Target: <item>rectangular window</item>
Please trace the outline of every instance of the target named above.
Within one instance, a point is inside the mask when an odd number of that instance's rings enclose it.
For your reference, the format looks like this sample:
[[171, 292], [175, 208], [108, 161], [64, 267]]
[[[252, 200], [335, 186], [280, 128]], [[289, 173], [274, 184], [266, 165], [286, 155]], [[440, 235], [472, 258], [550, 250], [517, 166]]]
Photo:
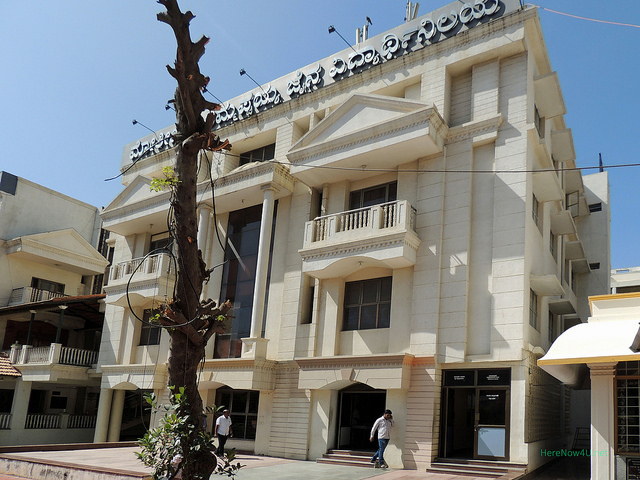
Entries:
[[550, 232], [550, 251], [553, 257], [553, 258], [557, 260], [557, 251], [556, 247], [557, 239], [556, 235], [553, 234], [553, 232]]
[[161, 250], [165, 250], [169, 251], [171, 246], [173, 242], [170, 236], [168, 231], [157, 234], [151, 235], [150, 243], [149, 252], [162, 253]]
[[262, 147], [240, 154], [239, 166], [255, 162], [263, 162], [275, 159], [275, 143], [269, 145]]
[[36, 289], [63, 295], [64, 293], [65, 285], [60, 283], [34, 277], [32, 276], [31, 287]]
[[148, 323], [152, 315], [152, 310], [145, 310], [143, 314], [143, 322], [141, 328], [141, 332], [139, 345], [158, 345], [160, 342], [161, 327]]
[[567, 194], [565, 199], [566, 203], [566, 208], [570, 211], [573, 218], [577, 217], [579, 214], [579, 192], [575, 191]]
[[530, 290], [530, 294], [529, 317], [529, 321], [531, 326], [537, 329], [538, 327], [538, 295], [532, 290]]
[[536, 225], [540, 230], [541, 228], [540, 205], [535, 195], [533, 195], [532, 202], [532, 217]]
[[345, 283], [343, 330], [360, 330], [380, 328], [389, 328], [390, 324], [390, 313], [391, 297], [392, 277], [381, 278]]
[[541, 117], [537, 108], [537, 107], [534, 106], [534, 119], [535, 125], [539, 138], [542, 139], [545, 137], [545, 121], [544, 117]]
[[590, 213], [592, 213], [602, 211], [602, 203], [600, 202], [592, 204], [590, 204], [588, 205]]
[[617, 364], [616, 379], [616, 400], [617, 438], [616, 453], [624, 455], [628, 454], [636, 456], [640, 454], [640, 362], [635, 361], [631, 362], [621, 362]]
[[397, 200], [397, 182], [395, 181], [389, 183], [355, 191], [350, 192], [349, 206], [349, 210], [353, 210], [395, 201]]
[[555, 315], [551, 312], [549, 312], [548, 321], [548, 338], [551, 343], [555, 340], [555, 332], [556, 326]]
[[218, 389], [216, 396], [216, 406], [220, 407], [222, 406], [229, 410], [232, 423], [232, 431], [234, 439], [243, 439], [252, 440], [256, 438], [257, 419], [259, 399], [259, 392], [251, 390], [236, 390], [225, 387]]

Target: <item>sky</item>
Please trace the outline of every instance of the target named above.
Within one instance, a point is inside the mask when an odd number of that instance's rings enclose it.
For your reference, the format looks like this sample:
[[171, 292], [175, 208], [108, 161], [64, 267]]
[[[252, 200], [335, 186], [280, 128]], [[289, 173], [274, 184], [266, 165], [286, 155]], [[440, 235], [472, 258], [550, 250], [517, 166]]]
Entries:
[[[155, 20], [163, 7], [153, 0], [0, 0], [3, 9], [0, 23], [0, 169], [99, 207], [106, 206], [122, 189], [119, 179], [105, 181], [118, 175], [124, 146], [149, 133], [142, 124], [155, 131], [174, 123], [173, 111], [164, 109], [176, 86], [164, 67], [175, 59], [175, 41], [170, 27]], [[557, 70], [567, 110], [564, 121], [572, 130], [579, 168], [597, 166], [600, 152], [605, 166], [640, 163], [640, 96], [638, 89], [640, 38], [640, 13], [636, 0], [597, 1], [593, 0], [536, 0], [553, 70]], [[331, 24], [349, 41], [355, 40], [355, 28], [363, 26], [368, 15], [372, 37], [404, 22], [406, 0], [269, 0], [179, 0], [182, 11], [190, 10], [197, 16], [190, 24], [194, 42], [203, 34], [212, 38], [200, 63], [201, 71], [212, 79], [208, 89], [223, 101], [254, 89], [251, 79], [238, 75], [242, 67], [261, 85], [346, 48], [340, 37], [327, 32]], [[611, 268], [640, 266], [640, 249], [636, 240], [640, 232], [640, 167], [609, 168], [611, 213]], [[448, 4], [446, 0], [421, 0], [419, 16]], [[592, 19], [636, 25], [624, 26], [585, 20], [555, 13], [550, 10]]]

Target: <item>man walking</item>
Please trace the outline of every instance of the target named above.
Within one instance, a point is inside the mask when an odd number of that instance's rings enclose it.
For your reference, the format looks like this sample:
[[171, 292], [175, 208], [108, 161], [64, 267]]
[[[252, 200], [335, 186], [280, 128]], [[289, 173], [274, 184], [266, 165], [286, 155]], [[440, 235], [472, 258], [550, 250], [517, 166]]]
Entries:
[[371, 459], [371, 463], [374, 463], [375, 467], [388, 468], [383, 456], [385, 450], [389, 442], [390, 436], [390, 431], [393, 424], [392, 411], [387, 409], [382, 416], [375, 421], [370, 434], [370, 441], [373, 442], [376, 431], [378, 432], [378, 440], [379, 448]]
[[219, 456], [223, 456], [225, 452], [224, 453], [224, 449], [226, 442], [228, 438], [233, 436], [231, 427], [232, 423], [231, 419], [229, 417], [230, 413], [228, 409], [225, 409], [220, 417], [216, 421], [214, 433], [214, 437], [218, 437], [218, 447], [215, 453]]

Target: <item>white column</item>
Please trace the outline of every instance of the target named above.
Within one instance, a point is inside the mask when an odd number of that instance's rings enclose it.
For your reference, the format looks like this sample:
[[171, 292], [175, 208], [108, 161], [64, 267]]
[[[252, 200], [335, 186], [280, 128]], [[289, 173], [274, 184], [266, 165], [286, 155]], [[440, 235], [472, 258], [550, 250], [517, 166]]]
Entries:
[[115, 442], [119, 441], [124, 406], [125, 390], [114, 390], [113, 397], [107, 442]]
[[[262, 327], [263, 321], [269, 257], [276, 189], [271, 185], [262, 186], [264, 193], [259, 241], [255, 283], [252, 308], [250, 338], [245, 341], [244, 349], [244, 353], [248, 353], [252, 351], [257, 354], [258, 349], [263, 350], [264, 342], [260, 342], [262, 331]], [[256, 346], [252, 348], [252, 343]], [[259, 343], [262, 347], [257, 347]]]
[[29, 401], [31, 392], [32, 382], [27, 382], [20, 380], [18, 380], [15, 387], [11, 413], [12, 414], [11, 425], [12, 435], [16, 438], [16, 432], [24, 431], [27, 414]]
[[94, 434], [94, 443], [102, 443], [107, 441], [107, 437], [113, 390], [108, 388], [101, 388], [99, 399], [96, 423]]
[[208, 205], [201, 205], [198, 210], [198, 231], [197, 238], [198, 248], [201, 250], [204, 262], [208, 262], [207, 254], [210, 235], [210, 222], [212, 210]]
[[616, 363], [593, 364], [588, 365], [590, 369], [591, 383], [591, 480], [615, 480], [615, 457], [614, 453], [615, 439], [614, 427], [615, 423], [614, 386], [614, 379], [616, 367]]

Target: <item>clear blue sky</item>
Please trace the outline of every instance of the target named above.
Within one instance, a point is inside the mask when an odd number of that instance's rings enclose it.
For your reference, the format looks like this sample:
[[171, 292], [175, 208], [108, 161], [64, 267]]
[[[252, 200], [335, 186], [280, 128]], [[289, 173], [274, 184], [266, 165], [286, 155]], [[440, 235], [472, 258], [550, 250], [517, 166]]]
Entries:
[[[175, 41], [169, 27], [156, 21], [155, 14], [163, 8], [153, 0], [23, 0], [2, 2], [0, 21], [0, 70], [1, 140], [0, 168], [97, 206], [106, 206], [122, 188], [118, 180], [105, 183], [104, 179], [117, 175], [124, 145], [145, 135], [147, 131], [130, 123], [133, 118], [157, 130], [173, 123], [172, 112], [163, 108], [176, 86], [164, 67], [175, 59]], [[255, 87], [249, 79], [238, 74], [241, 67], [262, 84], [345, 48], [338, 36], [328, 34], [327, 28], [331, 23], [351, 42], [356, 28], [364, 24], [366, 15], [372, 19], [371, 37], [403, 22], [406, 0], [324, 0], [320, 1], [244, 0], [224, 1], [204, 0], [180, 0], [182, 10], [191, 9], [197, 17], [190, 23], [194, 40], [205, 34], [212, 38], [201, 64], [201, 71], [212, 78], [209, 89], [224, 101]], [[558, 72], [568, 112], [565, 119], [574, 136], [578, 166], [597, 165], [599, 151], [606, 165], [636, 163], [640, 158], [640, 96], [638, 92], [640, 29], [585, 21], [541, 10], [540, 15], [553, 69]], [[640, 228], [640, 167], [610, 169], [612, 217], [612, 267], [640, 266], [640, 250], [636, 239]], [[640, 11], [637, 0], [596, 1], [592, 0], [537, 0], [539, 6], [584, 17], [640, 25]], [[420, 15], [449, 3], [444, 0], [420, 1]]]

